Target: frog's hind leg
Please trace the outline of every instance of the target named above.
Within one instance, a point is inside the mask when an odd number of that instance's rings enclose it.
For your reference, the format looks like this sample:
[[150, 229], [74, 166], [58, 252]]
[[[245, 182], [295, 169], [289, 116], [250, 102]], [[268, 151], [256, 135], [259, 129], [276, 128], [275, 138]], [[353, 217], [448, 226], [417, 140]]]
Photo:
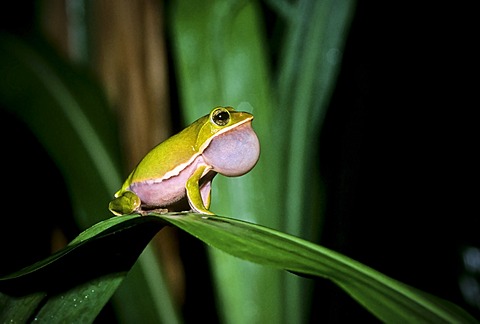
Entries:
[[200, 192], [204, 206], [208, 209], [210, 208], [211, 200], [211, 187], [212, 181], [216, 174], [216, 172], [211, 171], [201, 179], [200, 188]]
[[212, 214], [208, 209], [210, 204], [210, 200], [211, 180], [215, 174], [207, 166], [200, 166], [187, 181], [185, 186], [188, 202], [193, 211], [199, 213], [208, 214]]

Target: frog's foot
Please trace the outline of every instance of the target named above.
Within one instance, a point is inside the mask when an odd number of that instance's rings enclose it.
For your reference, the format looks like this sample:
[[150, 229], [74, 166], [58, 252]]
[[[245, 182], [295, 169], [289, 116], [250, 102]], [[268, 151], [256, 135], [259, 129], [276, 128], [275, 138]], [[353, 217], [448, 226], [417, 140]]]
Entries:
[[124, 215], [132, 214], [138, 212], [141, 205], [141, 201], [139, 197], [134, 193], [130, 191], [126, 191], [119, 195], [109, 203], [109, 210], [114, 214], [119, 216]]

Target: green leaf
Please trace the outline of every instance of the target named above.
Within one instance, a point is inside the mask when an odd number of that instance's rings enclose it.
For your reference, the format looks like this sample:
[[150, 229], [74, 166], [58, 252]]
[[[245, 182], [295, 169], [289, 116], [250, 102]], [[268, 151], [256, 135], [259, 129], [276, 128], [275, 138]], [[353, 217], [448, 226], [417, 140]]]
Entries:
[[148, 219], [137, 216], [114, 217], [95, 225], [82, 233], [64, 249], [43, 260], [10, 275], [0, 278], [0, 322], [23, 322], [27, 319], [31, 319], [60, 322], [92, 322], [116, 290], [151, 239], [165, 225], [161, 219]]
[[342, 288], [377, 317], [385, 322], [432, 323], [477, 323], [475, 319], [456, 305], [406, 285], [388, 277], [364, 265], [338, 253], [299, 238], [265, 227], [241, 221], [218, 216], [208, 216], [195, 214], [175, 215], [157, 215], [157, 216], [197, 237], [206, 243], [239, 258], [257, 263], [304, 274], [317, 276], [329, 279]]
[[[282, 115], [277, 126], [284, 131], [278, 134], [285, 151], [286, 160], [283, 183], [284, 207], [286, 215], [282, 230], [304, 237], [316, 238], [318, 234], [312, 227], [319, 231], [319, 226], [314, 226], [313, 220], [318, 220], [324, 198], [318, 195], [317, 190], [312, 190], [312, 185], [320, 186], [320, 176], [316, 174], [316, 181], [312, 181], [312, 170], [318, 169], [318, 156], [314, 153], [318, 146], [318, 140], [325, 116], [341, 65], [343, 49], [348, 33], [355, 6], [355, 1], [347, 0], [332, 0], [314, 1], [309, 0], [298, 2], [294, 11], [290, 11], [288, 28], [283, 48], [277, 87], [279, 111]], [[310, 202], [322, 200], [319, 206]]]
[[[276, 105], [273, 99], [265, 34], [259, 3], [252, 1], [234, 1], [212, 0], [197, 2], [178, 0], [170, 3], [167, 17], [172, 40], [174, 61], [183, 116], [188, 123], [209, 112], [211, 108], [220, 105], [227, 105], [254, 113], [253, 125], [261, 143], [261, 159], [252, 171], [240, 178], [228, 178], [218, 175], [213, 182], [211, 210], [222, 214], [234, 214], [246, 220], [267, 224], [277, 229], [282, 219], [269, 217], [269, 213], [279, 214], [274, 209], [281, 210], [281, 197], [277, 193], [281, 190], [280, 163], [271, 163], [271, 161], [281, 161], [279, 146], [272, 134], [272, 126], [280, 117], [276, 112]], [[283, 276], [281, 272], [251, 264], [231, 257], [214, 249], [209, 249], [215, 286], [218, 296], [220, 315], [224, 323], [267, 322], [280, 322], [284, 316]], [[269, 299], [262, 296], [257, 291], [268, 292]], [[232, 282], [231, 276], [246, 279]]]
[[[280, 117], [275, 123], [275, 128], [279, 130], [268, 143], [276, 142], [283, 149], [282, 159], [271, 159], [266, 163], [282, 165], [279, 187], [283, 189], [279, 194], [280, 218], [282, 224], [277, 229], [312, 240], [317, 240], [321, 231], [323, 213], [326, 203], [324, 189], [319, 167], [322, 161], [318, 156], [319, 140], [325, 114], [328, 108], [331, 94], [336, 84], [337, 75], [340, 68], [343, 49], [356, 2], [349, 0], [325, 0], [319, 1], [305, 0], [293, 2], [290, 6], [285, 2], [271, 1], [286, 19], [285, 35], [282, 39], [282, 49], [278, 66], [278, 77], [276, 81], [277, 113]], [[302, 315], [309, 311], [309, 304], [303, 301], [310, 298], [306, 289], [309, 283], [290, 276], [285, 279], [285, 289], [288, 293], [284, 305], [285, 322], [298, 322]]]
[[45, 297], [45, 293], [41, 292], [33, 293], [28, 295], [22, 296], [17, 297], [8, 295], [4, 293], [0, 292], [0, 323], [26, 323], [37, 307]]
[[401, 283], [345, 256], [307, 241], [263, 226], [223, 217], [188, 213], [153, 214], [142, 217], [135, 215], [111, 218], [87, 230], [64, 249], [46, 259], [9, 276], [0, 279], [0, 320], [4, 322], [15, 321], [22, 322], [28, 319], [66, 321], [73, 320], [92, 321], [113, 293], [141, 251], [160, 228], [169, 223], [182, 229], [212, 246], [244, 260], [293, 272], [330, 279], [380, 319], [385, 322], [448, 323], [477, 323], [477, 321], [462, 309], [451, 303]]

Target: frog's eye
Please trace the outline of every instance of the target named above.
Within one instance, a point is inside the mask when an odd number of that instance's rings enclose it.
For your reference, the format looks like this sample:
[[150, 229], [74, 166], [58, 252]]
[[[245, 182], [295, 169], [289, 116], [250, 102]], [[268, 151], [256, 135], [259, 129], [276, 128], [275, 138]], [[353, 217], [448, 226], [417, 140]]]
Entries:
[[224, 126], [228, 124], [230, 120], [230, 113], [227, 109], [223, 108], [219, 108], [215, 110], [214, 110], [212, 114], [211, 115], [211, 119], [216, 125], [220, 126]]

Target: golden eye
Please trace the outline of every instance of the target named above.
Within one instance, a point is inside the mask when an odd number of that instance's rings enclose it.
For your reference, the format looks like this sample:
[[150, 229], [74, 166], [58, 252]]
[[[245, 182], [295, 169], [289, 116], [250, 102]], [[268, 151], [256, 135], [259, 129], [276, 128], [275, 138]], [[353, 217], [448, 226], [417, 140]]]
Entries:
[[212, 112], [211, 119], [216, 125], [220, 126], [224, 126], [228, 124], [230, 120], [230, 113], [227, 109], [223, 108], [218, 108]]

